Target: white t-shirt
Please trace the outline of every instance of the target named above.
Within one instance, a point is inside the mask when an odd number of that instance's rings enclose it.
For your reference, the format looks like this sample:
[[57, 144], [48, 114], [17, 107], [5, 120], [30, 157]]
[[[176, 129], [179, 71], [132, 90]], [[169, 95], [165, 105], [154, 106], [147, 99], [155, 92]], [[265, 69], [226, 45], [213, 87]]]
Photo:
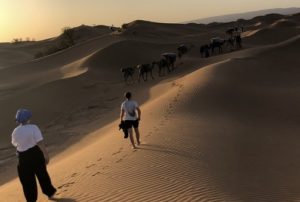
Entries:
[[137, 120], [137, 114], [136, 109], [139, 107], [137, 102], [132, 100], [128, 100], [124, 101], [121, 105], [121, 110], [124, 110], [125, 111], [125, 115], [124, 120]]
[[17, 149], [17, 151], [22, 152], [27, 150], [35, 146], [39, 141], [43, 140], [43, 138], [40, 130], [36, 125], [32, 124], [27, 124], [25, 125], [20, 125], [14, 129], [13, 133], [12, 134], [12, 143]]

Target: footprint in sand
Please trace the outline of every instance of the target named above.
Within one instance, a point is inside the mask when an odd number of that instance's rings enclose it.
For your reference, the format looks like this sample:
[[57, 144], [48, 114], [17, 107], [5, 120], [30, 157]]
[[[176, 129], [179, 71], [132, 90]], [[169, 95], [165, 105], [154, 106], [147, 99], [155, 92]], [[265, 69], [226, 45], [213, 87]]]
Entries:
[[119, 159], [115, 162], [117, 163], [120, 163], [121, 162], [127, 157], [128, 157], [127, 153], [126, 155], [124, 155]]
[[75, 177], [77, 174], [78, 173], [74, 173], [69, 177]]
[[116, 155], [122, 152], [123, 148], [122, 146], [118, 151], [112, 154], [112, 156]]
[[92, 177], [96, 176], [103, 173], [99, 172], [97, 172], [93, 174]]
[[146, 136], [146, 137], [150, 137], [152, 134], [152, 132], [149, 132]]
[[61, 185], [57, 187], [57, 189], [68, 188], [74, 184], [76, 182], [68, 182], [70, 183], [66, 183]]
[[92, 167], [96, 165], [97, 164], [93, 164], [86, 166], [87, 169]]
[[102, 169], [104, 170], [109, 168], [109, 166], [104, 166]]

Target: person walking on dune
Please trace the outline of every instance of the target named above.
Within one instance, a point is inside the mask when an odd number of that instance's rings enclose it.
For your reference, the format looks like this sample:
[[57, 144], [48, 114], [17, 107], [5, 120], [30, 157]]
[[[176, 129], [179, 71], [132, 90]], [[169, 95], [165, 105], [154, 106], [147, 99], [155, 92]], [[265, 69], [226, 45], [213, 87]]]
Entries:
[[19, 161], [18, 164], [18, 173], [20, 181], [22, 185], [24, 194], [27, 202], [36, 202], [38, 194], [37, 191], [36, 176], [43, 192], [43, 193], [51, 199], [57, 191], [52, 184], [49, 175], [47, 171], [46, 166], [49, 162], [49, 156], [43, 142], [43, 138], [40, 129], [35, 125], [30, 123], [30, 119], [32, 114], [29, 110], [25, 109], [19, 109], [16, 114], [16, 121], [19, 125], [14, 130], [12, 134], [12, 143], [16, 148]]
[[121, 111], [120, 116], [121, 122], [124, 121], [125, 125], [125, 127], [128, 131], [131, 143], [133, 148], [136, 149], [135, 143], [134, 141], [132, 128], [134, 128], [135, 133], [136, 135], [137, 145], [140, 145], [140, 137], [139, 128], [139, 123], [141, 119], [141, 111], [137, 102], [131, 99], [132, 98], [132, 94], [130, 92], [126, 92], [125, 95], [124, 94], [126, 100], [121, 104]]

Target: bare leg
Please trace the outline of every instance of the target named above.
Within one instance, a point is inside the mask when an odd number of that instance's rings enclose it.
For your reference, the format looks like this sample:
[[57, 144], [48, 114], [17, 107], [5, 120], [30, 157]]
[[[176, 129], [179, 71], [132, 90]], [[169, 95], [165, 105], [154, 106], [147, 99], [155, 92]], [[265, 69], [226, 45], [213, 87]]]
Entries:
[[135, 145], [133, 136], [133, 132], [131, 128], [129, 129], [128, 130], [128, 131], [131, 143], [133, 148], [135, 149], [136, 148]]
[[138, 146], [139, 144], [140, 146], [140, 136], [139, 129], [138, 128], [134, 128], [136, 136]]

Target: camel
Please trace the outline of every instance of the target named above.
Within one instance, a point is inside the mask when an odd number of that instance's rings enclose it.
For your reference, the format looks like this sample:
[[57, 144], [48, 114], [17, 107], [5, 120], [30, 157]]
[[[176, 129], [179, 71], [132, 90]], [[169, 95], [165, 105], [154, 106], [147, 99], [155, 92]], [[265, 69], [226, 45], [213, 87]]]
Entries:
[[177, 49], [178, 53], [178, 57], [180, 58], [185, 54], [188, 52], [188, 47], [184, 44], [180, 45]]
[[202, 45], [200, 48], [201, 57], [204, 58], [202, 57], [207, 57], [205, 58], [209, 57], [209, 50], [210, 48], [208, 44], [204, 44], [206, 45]]
[[235, 29], [233, 28], [228, 28], [230, 29], [226, 30], [226, 34], [227, 34], [231, 37], [235, 36], [234, 35]]
[[127, 81], [130, 76], [133, 82], [133, 77], [135, 70], [135, 68], [133, 67], [127, 67], [125, 68], [121, 68], [121, 71], [123, 74], [124, 79], [127, 84]]
[[170, 66], [168, 60], [165, 58], [161, 58], [158, 62], [154, 62], [154, 64], [158, 66], [159, 72], [158, 71], [159, 76], [163, 76], [165, 75], [165, 71], [167, 68], [168, 72], [170, 72], [170, 68], [169, 68]]
[[147, 82], [148, 74], [149, 72], [152, 78], [153, 79], [154, 79], [153, 74], [152, 72], [155, 65], [154, 61], [152, 64], [143, 64], [137, 65], [137, 68], [139, 72], [138, 79], [139, 83], [140, 81], [141, 76], [145, 82], [146, 80]]
[[227, 40], [221, 39], [223, 38], [215, 37], [217, 38], [212, 38], [211, 40], [210, 47], [212, 51], [212, 54], [214, 54], [214, 49], [217, 48], [219, 49], [219, 53], [222, 53], [223, 49], [222, 51], [222, 47], [226, 41]]
[[227, 46], [231, 47], [230, 48], [230, 51], [233, 51], [234, 49], [235, 38], [233, 37], [231, 37], [227, 39], [226, 42]]
[[239, 49], [242, 48], [242, 39], [240, 34], [238, 34], [235, 38], [237, 48]]
[[234, 46], [234, 42], [237, 47], [237, 48], [241, 48], [242, 47], [241, 44], [241, 33], [245, 31], [244, 30], [243, 26], [239, 26], [237, 27], [231, 28], [226, 31], [226, 34], [230, 35], [230, 39], [229, 37], [228, 41], [233, 48]]
[[163, 56], [168, 62], [168, 66], [169, 66], [168, 68], [169, 72], [173, 71], [174, 69], [177, 56], [177, 54], [175, 53], [164, 53], [160, 56]]

